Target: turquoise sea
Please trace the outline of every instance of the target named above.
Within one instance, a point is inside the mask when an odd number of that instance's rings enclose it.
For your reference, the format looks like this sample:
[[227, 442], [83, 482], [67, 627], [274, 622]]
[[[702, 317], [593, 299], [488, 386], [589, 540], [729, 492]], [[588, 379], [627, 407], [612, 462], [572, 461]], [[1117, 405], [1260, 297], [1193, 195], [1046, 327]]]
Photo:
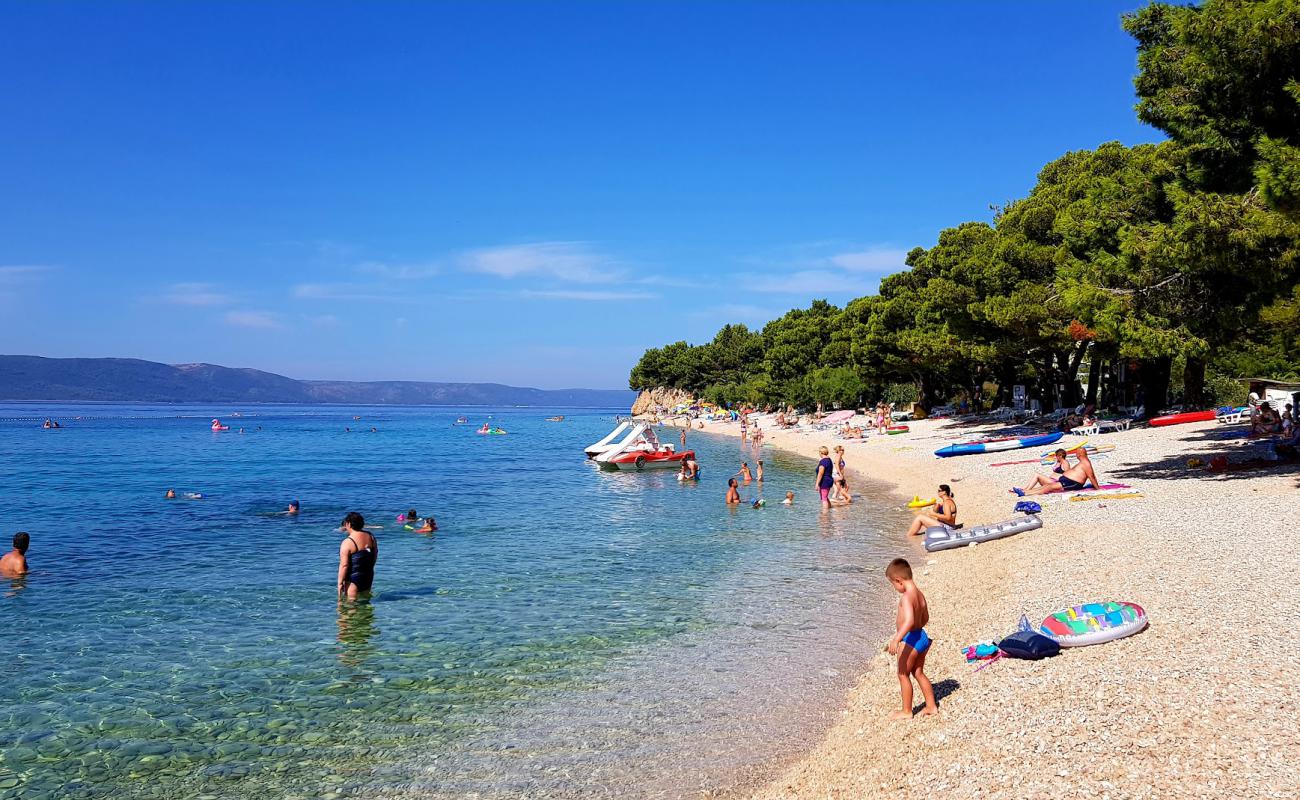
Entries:
[[[795, 755], [828, 724], [828, 714], [889, 626], [891, 598], [880, 572], [889, 558], [911, 550], [901, 537], [908, 515], [872, 499], [872, 486], [854, 506], [821, 514], [812, 488], [812, 462], [697, 433], [689, 435], [704, 470], [700, 484], [680, 484], [673, 473], [600, 473], [581, 451], [613, 427], [616, 410], [389, 407], [212, 407], [0, 404], [2, 547], [18, 529], [31, 533], [30, 576], [0, 582], [0, 637], [8, 666], [0, 688], [0, 798], [282, 798], [411, 796], [547, 797], [677, 797], [746, 780]], [[375, 590], [368, 601], [339, 604], [334, 594], [340, 520], [349, 509], [363, 512], [381, 544]], [[758, 456], [766, 460], [765, 509], [723, 505], [726, 477]], [[440, 532], [425, 536], [404, 530], [393, 518], [408, 507], [437, 516]], [[510, 435], [477, 436], [473, 428], [490, 418]], [[277, 515], [292, 498], [303, 503], [299, 517]], [[168, 487], [204, 498], [164, 500]], [[227, 433], [208, 430], [213, 416], [232, 425]], [[798, 493], [793, 508], [778, 504], [788, 488]], [[64, 423], [60, 430], [41, 430], [46, 415]]]

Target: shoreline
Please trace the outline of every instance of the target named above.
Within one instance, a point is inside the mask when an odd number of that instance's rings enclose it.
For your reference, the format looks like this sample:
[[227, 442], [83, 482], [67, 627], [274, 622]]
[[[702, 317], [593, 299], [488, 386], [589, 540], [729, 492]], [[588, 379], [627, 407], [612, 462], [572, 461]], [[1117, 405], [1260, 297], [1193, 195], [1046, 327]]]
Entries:
[[[722, 796], [768, 799], [884, 796], [971, 796], [977, 786], [993, 794], [1012, 786], [1016, 797], [1103, 796], [1132, 797], [1292, 797], [1300, 795], [1300, 738], [1295, 735], [1300, 703], [1300, 648], [1286, 645], [1272, 620], [1300, 613], [1300, 564], [1275, 537], [1300, 531], [1300, 512], [1294, 510], [1300, 467], [1292, 462], [1256, 472], [1214, 473], [1186, 467], [1186, 459], [1224, 454], [1237, 463], [1255, 452], [1255, 444], [1235, 438], [1242, 428], [1203, 423], [1104, 434], [1090, 441], [1117, 447], [1094, 463], [1103, 480], [1129, 484], [1142, 497], [1043, 502], [1043, 529], [997, 541], [930, 555], [917, 543], [905, 547], [933, 611], [928, 673], [940, 698], [940, 718], [887, 721], [899, 698], [891, 660], [881, 652], [865, 661], [826, 737], [794, 764], [775, 768], [776, 779]], [[843, 441], [852, 484], [868, 480], [891, 486], [901, 505], [915, 493], [930, 498], [937, 483], [950, 483], [967, 526], [1009, 519], [1016, 499], [1007, 488], [1043, 470], [1036, 465], [989, 466], [1037, 456], [1039, 449], [937, 459], [931, 453], [951, 441], [978, 438], [1008, 426], [953, 420], [922, 420], [906, 435]], [[1024, 613], [1034, 622], [1063, 607], [1112, 598], [1144, 605], [1152, 622], [1142, 633], [1102, 645], [1065, 650], [1055, 658], [1035, 662], [1003, 659], [978, 672], [959, 653], [966, 645], [1011, 634]], [[783, 431], [764, 427], [764, 446], [807, 457], [839, 441], [831, 432]], [[703, 432], [738, 437], [738, 423], [707, 423]], [[879, 579], [884, 565], [863, 565], [863, 580]]]

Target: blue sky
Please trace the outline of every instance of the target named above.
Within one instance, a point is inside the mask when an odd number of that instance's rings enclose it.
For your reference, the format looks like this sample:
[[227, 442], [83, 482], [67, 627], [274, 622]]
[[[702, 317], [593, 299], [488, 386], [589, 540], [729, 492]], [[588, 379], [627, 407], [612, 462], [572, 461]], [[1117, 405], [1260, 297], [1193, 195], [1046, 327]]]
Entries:
[[726, 321], [755, 325], [820, 296], [839, 303], [871, 291], [912, 246], [930, 246], [941, 228], [991, 216], [988, 207], [1027, 193], [1040, 166], [1067, 150], [1159, 139], [1132, 114], [1135, 49], [1119, 18], [1139, 2], [1080, 2], [811, 3], [559, 2], [4, 3], [0, 16], [0, 309], [6, 320], [3, 352], [61, 356], [119, 356], [257, 367], [303, 378], [495, 381], [544, 387], [621, 387], [642, 349], [678, 339], [705, 340]]

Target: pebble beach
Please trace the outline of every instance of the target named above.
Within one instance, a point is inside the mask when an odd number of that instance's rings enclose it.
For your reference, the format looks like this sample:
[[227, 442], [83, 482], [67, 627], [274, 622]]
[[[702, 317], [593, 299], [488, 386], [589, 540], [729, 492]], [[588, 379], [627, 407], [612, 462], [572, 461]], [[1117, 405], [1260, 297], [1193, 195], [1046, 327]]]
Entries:
[[[928, 555], [917, 540], [900, 545], [929, 601], [933, 639], [926, 667], [940, 700], [940, 716], [889, 722], [899, 695], [891, 661], [882, 651], [861, 666], [861, 675], [827, 734], [815, 748], [764, 786], [735, 795], [768, 800], [875, 797], [1104, 798], [1300, 797], [1300, 648], [1289, 640], [1289, 622], [1300, 615], [1300, 564], [1292, 545], [1300, 526], [1300, 469], [1293, 463], [1219, 474], [1186, 463], [1223, 454], [1235, 465], [1260, 453], [1260, 444], [1244, 439], [1244, 430], [1210, 422], [1103, 434], [1090, 442], [1116, 446], [1093, 461], [1102, 480], [1130, 485], [1119, 493], [1140, 496], [1042, 501], [1043, 528], [997, 541]], [[1048, 469], [1034, 464], [994, 466], [1037, 456], [1035, 449], [937, 459], [932, 451], [951, 443], [1007, 433], [1007, 424], [943, 420], [913, 421], [908, 435], [839, 440], [831, 431], [780, 430], [760, 416], [766, 446], [815, 458], [818, 447], [844, 443], [851, 479], [887, 482], [900, 506], [913, 496], [932, 497], [937, 483], [951, 484], [966, 526], [1010, 519], [1016, 498], [1007, 490]], [[1146, 608], [1151, 625], [1139, 634], [1101, 645], [1070, 649], [1043, 661], [1001, 659], [980, 670], [961, 655], [967, 645], [1013, 633], [1022, 614], [1035, 623], [1061, 608], [1099, 600], [1131, 601]], [[707, 432], [739, 436], [739, 424], [712, 422]], [[864, 580], [883, 580], [883, 563], [865, 566]], [[811, 476], [800, 501], [816, 502]], [[1067, 434], [1062, 446], [1081, 440]]]

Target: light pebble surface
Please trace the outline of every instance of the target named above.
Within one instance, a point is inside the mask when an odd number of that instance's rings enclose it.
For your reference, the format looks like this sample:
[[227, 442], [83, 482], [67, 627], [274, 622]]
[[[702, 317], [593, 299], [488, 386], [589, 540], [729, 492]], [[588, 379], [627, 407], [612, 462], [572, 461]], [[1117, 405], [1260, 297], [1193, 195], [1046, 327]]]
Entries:
[[[748, 796], [765, 800], [877, 797], [1096, 798], [1300, 798], [1300, 647], [1293, 632], [1300, 615], [1300, 469], [1285, 464], [1261, 471], [1215, 474], [1185, 466], [1188, 458], [1225, 454], [1236, 463], [1261, 452], [1260, 445], [1234, 437], [1243, 430], [1205, 423], [1105, 434], [1091, 439], [1117, 448], [1094, 462], [1102, 480], [1131, 484], [1143, 497], [1043, 504], [1044, 528], [982, 545], [928, 555], [916, 541], [906, 553], [931, 606], [929, 676], [941, 693], [939, 718], [888, 721], [900, 698], [891, 662], [882, 652], [866, 664], [835, 725], [809, 755]], [[951, 483], [966, 525], [1009, 519], [1016, 498], [1007, 491], [1046, 467], [989, 465], [1035, 457], [1042, 449], [936, 459], [933, 450], [1004, 429], [930, 420], [911, 423], [910, 434], [845, 441], [850, 469], [896, 486], [900, 505], [913, 495], [932, 497], [937, 483]], [[1035, 623], [1060, 608], [1096, 600], [1125, 600], [1144, 606], [1151, 621], [1146, 632], [1110, 643], [1066, 650], [1054, 658], [1037, 662], [1003, 659], [977, 673], [960, 654], [966, 645], [1007, 635], [1024, 613]], [[762, 420], [766, 445], [815, 458], [818, 446], [840, 442], [830, 433], [779, 431]], [[710, 432], [739, 435], [737, 424], [710, 424]], [[883, 580], [881, 564], [865, 566], [864, 580]], [[796, 502], [816, 502], [809, 489]]]

